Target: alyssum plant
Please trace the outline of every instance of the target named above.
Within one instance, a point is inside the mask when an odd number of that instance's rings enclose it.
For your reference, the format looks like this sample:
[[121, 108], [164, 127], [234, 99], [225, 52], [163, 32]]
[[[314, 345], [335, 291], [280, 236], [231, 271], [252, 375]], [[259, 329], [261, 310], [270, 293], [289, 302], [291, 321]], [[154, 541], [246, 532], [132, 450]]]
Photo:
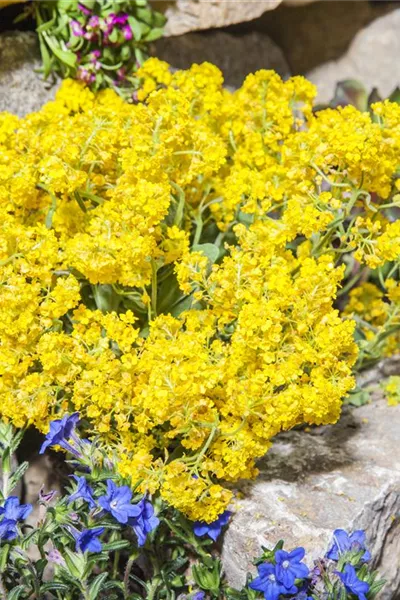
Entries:
[[370, 115], [351, 107], [313, 112], [314, 87], [300, 76], [283, 83], [275, 73], [264, 70], [249, 76], [237, 92], [225, 91], [221, 73], [209, 63], [171, 74], [166, 64], [151, 58], [137, 74], [141, 81], [137, 104], [126, 103], [111, 89], [94, 94], [81, 82], [66, 80], [53, 102], [23, 119], [4, 113], [0, 115], [0, 416], [18, 428], [33, 425], [47, 434], [50, 420], [79, 411], [84, 429], [112, 456], [121, 477], [129, 477], [137, 493], [156, 495], [194, 521], [213, 523], [228, 509], [232, 496], [232, 482], [257, 475], [256, 460], [267, 451], [275, 434], [302, 423], [317, 424], [336, 422], [344, 398], [354, 386], [354, 371], [397, 348], [400, 298], [399, 277], [400, 223], [396, 218], [399, 195], [400, 106], [387, 102], [374, 104]]
[[[211, 525], [204, 522], [191, 523], [180, 513], [164, 503], [159, 496], [151, 498], [138, 492], [137, 485], [117, 474], [112, 458], [102, 448], [98, 440], [91, 442], [80, 437], [76, 429], [80, 416], [76, 413], [52, 422], [40, 452], [56, 444], [70, 455], [71, 477], [70, 490], [63, 497], [55, 499], [54, 492], [40, 493], [37, 526], [23, 525], [32, 510], [32, 505], [22, 504], [12, 492], [25, 466], [12, 473], [9, 457], [16, 449], [21, 438], [8, 424], [0, 427], [3, 482], [0, 504], [0, 597], [9, 600], [36, 598], [75, 600], [95, 600], [99, 598], [137, 600], [189, 598], [193, 600], [215, 599], [250, 600], [263, 596], [268, 600], [296, 598], [300, 600], [372, 600], [383, 584], [368, 565], [371, 557], [365, 546], [365, 535], [361, 530], [348, 535], [344, 530], [335, 530], [332, 544], [326, 556], [316, 561], [311, 571], [303, 561], [305, 552], [300, 546], [291, 552], [284, 551], [282, 541], [271, 551], [265, 549], [257, 562], [258, 576], [249, 575], [242, 591], [230, 589], [224, 578], [220, 561], [213, 545], [231, 516], [227, 512]], [[40, 560], [31, 560], [30, 548], [36, 545], [40, 554]]]

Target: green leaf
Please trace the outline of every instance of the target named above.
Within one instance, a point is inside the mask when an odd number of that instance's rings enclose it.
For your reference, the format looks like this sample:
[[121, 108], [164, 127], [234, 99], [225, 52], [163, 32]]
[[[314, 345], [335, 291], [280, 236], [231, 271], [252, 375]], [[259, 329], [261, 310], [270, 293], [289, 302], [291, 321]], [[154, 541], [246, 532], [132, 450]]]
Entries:
[[139, 20], [144, 22], [151, 26], [152, 25], [153, 17], [153, 12], [151, 9], [147, 8], [138, 8], [136, 12], [136, 15]]
[[80, 3], [81, 4], [87, 8], [91, 10], [93, 10], [96, 4], [96, 0], [81, 0]]
[[396, 87], [394, 91], [391, 94], [388, 99], [389, 99], [389, 101], [399, 104], [400, 104], [400, 88], [398, 87]]
[[376, 87], [372, 89], [372, 90], [368, 97], [368, 103], [369, 107], [373, 103], [382, 101], [382, 98], [379, 93], [377, 88]]
[[108, 576], [107, 572], [103, 573], [102, 573], [96, 577], [89, 587], [88, 594], [90, 600], [97, 600], [101, 587], [105, 580]]
[[369, 403], [370, 401], [370, 392], [364, 389], [357, 388], [352, 392], [345, 398], [344, 403], [357, 407], [359, 407]]
[[160, 28], [154, 27], [156, 28], [152, 28], [148, 34], [143, 37], [146, 42], [150, 42], [158, 39], [162, 37], [164, 32], [164, 28]]
[[66, 547], [64, 550], [64, 557], [69, 573], [75, 578], [81, 581], [85, 568], [85, 559], [83, 555], [76, 554]]
[[45, 41], [42, 35], [39, 34], [39, 40], [41, 55], [43, 66], [43, 73], [45, 78], [47, 78], [51, 72], [51, 68], [52, 60]]
[[4, 545], [0, 550], [0, 573], [4, 573], [9, 553], [10, 547], [9, 545]]
[[140, 40], [142, 36], [142, 29], [140, 24], [139, 21], [132, 16], [128, 16], [128, 22], [132, 30], [134, 37], [136, 41], [140, 41]]
[[96, 303], [97, 308], [104, 313], [110, 312], [117, 311], [122, 299], [114, 290], [112, 286], [108, 284], [97, 284], [92, 286], [93, 291], [93, 295]]
[[45, 219], [45, 225], [47, 229], [51, 229], [52, 227], [53, 216], [54, 216], [57, 206], [57, 200], [55, 195], [51, 193], [50, 194], [52, 202]]
[[51, 37], [44, 31], [42, 34], [48, 45], [56, 57], [63, 63], [67, 65], [72, 68], [76, 68], [77, 58], [73, 52], [61, 49], [58, 45], [55, 38]]
[[19, 465], [10, 478], [9, 483], [8, 491], [11, 492], [17, 485], [19, 481], [27, 470], [29, 466], [29, 463], [25, 461]]
[[337, 84], [334, 97], [330, 104], [334, 107], [340, 106], [353, 105], [361, 111], [366, 111], [368, 108], [368, 96], [365, 88], [358, 80], [344, 80]]
[[206, 244], [197, 244], [192, 247], [192, 251], [195, 252], [201, 252], [209, 259], [212, 264], [215, 263], [219, 256], [219, 248], [214, 244], [208, 243], [204, 243]]
[[15, 587], [11, 590], [11, 591], [7, 596], [7, 600], [17, 600], [23, 594], [27, 591], [24, 585], [19, 585]]
[[103, 551], [110, 552], [124, 549], [129, 547], [132, 544], [127, 540], [115, 540], [117, 541], [110, 542], [106, 544], [103, 544]]
[[375, 581], [371, 584], [370, 589], [368, 595], [369, 600], [373, 600], [385, 585], [386, 584], [386, 580], [382, 579], [382, 580]]

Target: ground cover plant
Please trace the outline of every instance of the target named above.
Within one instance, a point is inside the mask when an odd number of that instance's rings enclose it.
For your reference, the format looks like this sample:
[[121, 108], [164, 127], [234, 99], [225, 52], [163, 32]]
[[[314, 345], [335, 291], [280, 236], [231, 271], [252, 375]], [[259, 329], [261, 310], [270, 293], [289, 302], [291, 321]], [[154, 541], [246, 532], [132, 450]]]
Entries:
[[[94, 512], [74, 526], [67, 498], [63, 498], [48, 527], [62, 526], [61, 544], [83, 553], [78, 580], [93, 570], [99, 558], [82, 565], [107, 529], [113, 530], [110, 505], [122, 498], [126, 519], [136, 532], [137, 544], [157, 529], [167, 547], [170, 534], [198, 549], [190, 522], [196, 523], [198, 536], [215, 535], [228, 520], [235, 480], [257, 476], [256, 460], [266, 453], [275, 435], [296, 426], [334, 423], [339, 417], [343, 400], [355, 390], [355, 373], [397, 348], [399, 325], [399, 182], [400, 106], [388, 101], [375, 103], [367, 113], [350, 106], [313, 112], [314, 86], [299, 76], [284, 82], [271, 70], [249, 75], [237, 92], [224, 90], [222, 74], [210, 63], [171, 73], [167, 64], [150, 58], [136, 74], [141, 84], [135, 103], [127, 103], [112, 89], [94, 93], [82, 82], [65, 80], [55, 100], [24, 119], [3, 112], [0, 116], [0, 339], [0, 415], [5, 423], [20, 430], [33, 426], [49, 436], [47, 445], [59, 445], [80, 461], [94, 460], [76, 475], [75, 499], [82, 498]], [[344, 561], [334, 574], [332, 586], [314, 598], [373, 598], [368, 569], [353, 572]], [[272, 554], [257, 583], [236, 597], [255, 598], [260, 591], [269, 599], [309, 592], [276, 572], [282, 554]], [[18, 522], [29, 508], [15, 508], [8, 488], [3, 494], [3, 539], [18, 539]], [[218, 597], [220, 564], [212, 559], [202, 580], [201, 569], [192, 575], [202, 591]], [[160, 572], [158, 576], [154, 597], [174, 598]], [[166, 530], [155, 527], [164, 511], [171, 511]], [[85, 443], [73, 436], [77, 420]], [[272, 576], [279, 586], [267, 590]], [[8, 564], [9, 550], [4, 550], [3, 565]], [[31, 532], [36, 544], [41, 534]], [[182, 549], [172, 559], [184, 558]]]
[[[138, 83], [135, 72], [148, 56], [149, 43], [161, 37], [165, 20], [164, 16], [153, 9], [146, 0], [104, 0], [100, 2], [95, 0], [34, 0], [20, 4], [21, 9], [16, 19], [17, 23], [27, 18], [33, 19], [39, 39], [42, 62], [42, 71], [44, 78], [53, 81], [55, 76], [72, 77], [84, 82], [93, 89], [111, 88], [126, 99], [131, 100]], [[15, 3], [15, 1], [1, 0], [0, 8]]]
[[[0, 510], [0, 593], [3, 598], [62, 598], [68, 600], [107, 598], [133, 600], [162, 598], [200, 600], [210, 599], [254, 600], [263, 596], [268, 600], [283, 598], [302, 600], [322, 600], [373, 599], [385, 583], [370, 566], [371, 556], [366, 547], [365, 533], [360, 530], [348, 533], [340, 529], [335, 530], [327, 553], [315, 561], [311, 569], [304, 563], [305, 549], [299, 546], [290, 552], [284, 550], [282, 539], [271, 551], [263, 547], [261, 556], [254, 562], [259, 575], [249, 573], [242, 590], [231, 589], [225, 579], [215, 543], [228, 523], [231, 513], [226, 511], [212, 524], [201, 522], [191, 523], [179, 512], [158, 499], [153, 500], [128, 486], [117, 474], [113, 462], [97, 441], [91, 442], [80, 437], [76, 428], [80, 420], [77, 413], [53, 421], [40, 451], [44, 452], [55, 444], [67, 451], [71, 456], [72, 482], [64, 496], [56, 500], [54, 492], [40, 494], [39, 502], [41, 517], [35, 527], [24, 524], [33, 507], [20, 501], [12, 492], [21, 474], [21, 467], [13, 472], [9, 463], [10, 453], [15, 451], [21, 438], [20, 433], [15, 434], [11, 426], [1, 425], [0, 432], [2, 441], [1, 454], [3, 465], [2, 506]], [[29, 549], [34, 545], [38, 548], [40, 559], [33, 562]]]

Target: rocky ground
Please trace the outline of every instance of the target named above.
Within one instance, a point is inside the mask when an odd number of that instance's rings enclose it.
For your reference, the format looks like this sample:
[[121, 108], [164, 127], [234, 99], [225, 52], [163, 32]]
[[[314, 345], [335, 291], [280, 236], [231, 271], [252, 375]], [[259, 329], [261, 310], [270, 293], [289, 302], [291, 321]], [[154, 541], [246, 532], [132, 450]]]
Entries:
[[[259, 464], [260, 474], [256, 481], [243, 483], [238, 490], [244, 494], [225, 536], [223, 550], [223, 562], [229, 580], [234, 588], [245, 582], [246, 572], [251, 569], [251, 560], [259, 555], [261, 546], [273, 547], [279, 539], [283, 539], [288, 550], [300, 545], [310, 550], [309, 560], [325, 554], [334, 529], [341, 528], [348, 530], [365, 529], [376, 568], [388, 582], [378, 600], [400, 600], [400, 455], [398, 448], [400, 429], [400, 407], [390, 407], [378, 390], [371, 403], [359, 408], [346, 407], [339, 423], [333, 426], [312, 428], [307, 431], [292, 431], [278, 436], [271, 450]], [[399, 372], [399, 362], [384, 362], [365, 377], [365, 381], [376, 383], [390, 373]]]

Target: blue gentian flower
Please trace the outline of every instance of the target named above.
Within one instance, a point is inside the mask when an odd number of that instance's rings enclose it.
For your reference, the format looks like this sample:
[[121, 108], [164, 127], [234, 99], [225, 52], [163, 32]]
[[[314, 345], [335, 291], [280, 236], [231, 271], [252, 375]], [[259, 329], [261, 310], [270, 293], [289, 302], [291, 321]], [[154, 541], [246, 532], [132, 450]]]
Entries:
[[190, 600], [204, 600], [205, 598], [205, 592], [201, 591], [199, 591], [190, 596]]
[[159, 523], [159, 519], [154, 514], [154, 509], [151, 503], [145, 497], [136, 505], [140, 510], [140, 514], [137, 516], [129, 518], [128, 522], [133, 528], [137, 536], [139, 546], [143, 546], [147, 540], [147, 535], [157, 527]]
[[366, 550], [361, 559], [366, 562], [371, 559], [371, 555], [369, 551], [365, 549], [365, 544], [366, 538], [364, 530], [357, 530], [350, 534], [341, 529], [336, 529], [333, 534], [333, 543], [326, 555], [327, 558], [338, 562], [340, 556], [346, 552]]
[[3, 507], [0, 507], [0, 516], [3, 516], [3, 519], [17, 521], [21, 521], [27, 518], [27, 516], [31, 513], [33, 508], [31, 504], [20, 504], [18, 497], [14, 496], [9, 496], [6, 500]]
[[69, 498], [69, 504], [79, 499], [82, 499], [88, 503], [90, 509], [96, 508], [96, 504], [91, 487], [89, 485], [86, 480], [84, 476], [80, 476], [73, 475], [72, 477], [75, 479], [78, 485], [76, 490]]
[[201, 522], [195, 522], [193, 528], [194, 534], [200, 537], [206, 535], [208, 535], [215, 542], [221, 533], [223, 527], [227, 524], [232, 513], [229, 511], [224, 511], [218, 518], [217, 520], [211, 523]]
[[105, 528], [103, 527], [99, 527], [91, 529], [83, 530], [81, 533], [72, 531], [76, 541], [76, 551], [84, 552], [88, 552], [99, 553], [102, 549], [102, 545], [98, 537], [104, 532]]
[[263, 563], [258, 566], [258, 576], [249, 585], [250, 588], [263, 593], [266, 600], [278, 600], [281, 594], [293, 594], [297, 593], [298, 589], [296, 586], [292, 586], [288, 589], [281, 583], [277, 579], [276, 570], [276, 566], [270, 563]]
[[10, 541], [14, 539], [18, 536], [17, 523], [15, 520], [9, 519], [3, 519], [0, 523], [0, 540]]
[[134, 505], [131, 503], [132, 497], [132, 490], [127, 486], [118, 486], [111, 480], [107, 480], [107, 494], [102, 496], [98, 499], [98, 503], [103, 509], [112, 514], [112, 515], [120, 524], [127, 524], [129, 517], [139, 517], [142, 512], [142, 508], [138, 505]]
[[302, 579], [308, 576], [309, 570], [305, 564], [300, 562], [305, 557], [305, 551], [303, 547], [299, 547], [290, 552], [290, 553], [283, 550], [277, 550], [275, 554], [276, 568], [276, 573], [277, 581], [282, 584], [288, 589], [293, 585], [296, 579]]
[[55, 445], [59, 445], [76, 456], [80, 457], [80, 453], [67, 441], [75, 434], [75, 428], [80, 418], [77, 412], [70, 415], [66, 415], [61, 419], [53, 420], [50, 424], [50, 430], [45, 439], [38, 453], [43, 454], [48, 447]]
[[370, 586], [367, 582], [358, 579], [357, 574], [355, 569], [352, 565], [348, 564], [344, 566], [344, 571], [343, 573], [335, 571], [345, 586], [346, 590], [351, 593], [355, 595], [359, 600], [367, 600], [366, 595], [369, 592]]

